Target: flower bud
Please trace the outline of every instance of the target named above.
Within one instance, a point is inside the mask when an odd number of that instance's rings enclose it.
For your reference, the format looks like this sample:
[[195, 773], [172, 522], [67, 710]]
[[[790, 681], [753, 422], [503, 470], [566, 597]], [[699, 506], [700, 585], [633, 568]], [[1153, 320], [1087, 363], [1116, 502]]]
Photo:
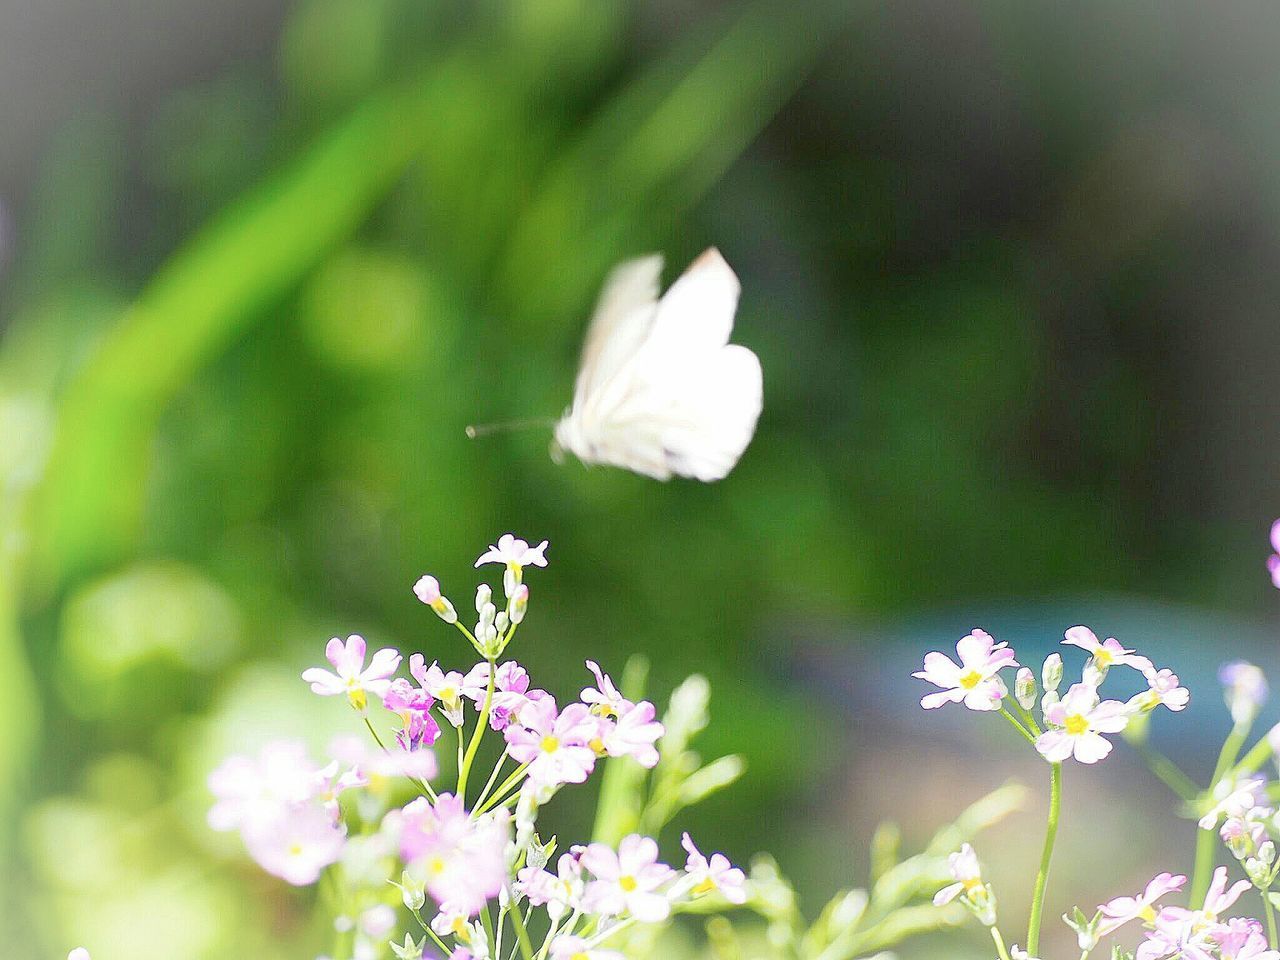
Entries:
[[1045, 659], [1042, 669], [1042, 686], [1046, 692], [1056, 693], [1062, 680], [1063, 674], [1063, 662], [1061, 656], [1056, 652], [1051, 654]]
[[494, 625], [495, 629], [498, 634], [505, 634], [510, 624], [509, 614], [505, 611], [501, 611], [497, 613]]
[[1032, 670], [1026, 667], [1021, 667], [1015, 676], [1015, 698], [1018, 704], [1025, 710], [1030, 710], [1035, 704], [1037, 695], [1036, 682]]
[[482, 612], [486, 606], [490, 605], [491, 601], [492, 591], [489, 585], [483, 583], [478, 586], [475, 601], [475, 607], [478, 613]]
[[394, 941], [390, 941], [391, 948], [398, 960], [420, 960], [425, 955], [427, 947], [427, 939], [425, 935], [420, 941], [416, 941], [407, 932], [402, 945]]
[[407, 871], [403, 871], [400, 883], [395, 885], [401, 890], [402, 900], [406, 908], [412, 911], [420, 910], [425, 902], [424, 885]]
[[430, 606], [444, 622], [451, 624], [456, 622], [458, 618], [455, 609], [449, 600], [441, 594], [438, 581], [433, 576], [425, 575], [416, 582], [413, 589], [415, 594], [421, 602]]
[[1241, 725], [1251, 723], [1256, 717], [1267, 698], [1268, 688], [1264, 674], [1258, 666], [1242, 661], [1236, 661], [1224, 665], [1219, 672], [1219, 679], [1224, 687], [1224, 698], [1230, 712], [1234, 724]]
[[514, 568], [509, 566], [504, 572], [503, 579], [505, 595], [510, 598], [516, 589], [522, 582], [521, 571], [519, 567]]
[[518, 624], [522, 622], [527, 611], [529, 596], [528, 586], [520, 583], [511, 597], [509, 607], [509, 616], [512, 624]]

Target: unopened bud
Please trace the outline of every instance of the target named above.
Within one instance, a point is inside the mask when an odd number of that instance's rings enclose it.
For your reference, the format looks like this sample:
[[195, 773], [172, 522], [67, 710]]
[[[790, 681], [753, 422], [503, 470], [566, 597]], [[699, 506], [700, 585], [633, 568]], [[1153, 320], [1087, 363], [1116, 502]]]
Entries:
[[503, 579], [504, 587], [504, 593], [508, 598], [512, 597], [516, 589], [521, 583], [521, 569], [517, 567], [508, 566], [504, 573]]
[[518, 624], [522, 622], [527, 611], [529, 596], [528, 586], [520, 583], [511, 597], [509, 607], [509, 617], [512, 624]]
[[501, 611], [497, 613], [494, 626], [498, 634], [504, 634], [510, 625], [509, 614], [505, 611]]
[[394, 884], [400, 888], [402, 900], [406, 908], [412, 911], [420, 910], [425, 902], [425, 894], [423, 884], [406, 871], [403, 871], [400, 884]]
[[1251, 723], [1258, 713], [1267, 698], [1268, 686], [1262, 670], [1255, 665], [1242, 661], [1236, 661], [1224, 665], [1219, 672], [1219, 678], [1224, 687], [1224, 698], [1232, 717], [1233, 723], [1239, 725]]
[[1052, 653], [1045, 659], [1042, 669], [1042, 686], [1047, 693], [1056, 693], [1062, 680], [1063, 674], [1063, 659], [1058, 653]]
[[1037, 694], [1036, 683], [1033, 671], [1026, 667], [1021, 667], [1015, 676], [1015, 698], [1018, 704], [1025, 710], [1029, 710], [1035, 705]]
[[421, 602], [430, 606], [444, 622], [452, 624], [456, 622], [458, 618], [453, 606], [449, 600], [441, 594], [438, 581], [433, 576], [425, 575], [416, 582], [413, 589], [415, 594]]
[[492, 591], [489, 585], [483, 583], [478, 586], [476, 595], [475, 606], [477, 613], [482, 612], [487, 605], [491, 602]]

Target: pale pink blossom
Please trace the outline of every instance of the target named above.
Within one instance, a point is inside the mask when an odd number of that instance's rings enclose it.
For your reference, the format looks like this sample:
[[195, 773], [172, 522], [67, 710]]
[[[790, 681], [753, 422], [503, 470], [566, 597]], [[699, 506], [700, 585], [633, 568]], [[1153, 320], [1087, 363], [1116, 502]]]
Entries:
[[580, 783], [585, 781], [593, 769], [598, 756], [589, 744], [598, 732], [598, 718], [592, 716], [586, 706], [579, 703], [571, 704], [557, 714], [555, 700], [549, 698], [532, 702], [521, 712], [521, 725], [509, 727], [504, 731], [509, 753], [518, 763], [529, 764], [528, 779], [534, 785], [550, 787], [563, 783]]
[[722, 853], [713, 853], [709, 859], [700, 852], [686, 831], [682, 837], [682, 845], [688, 854], [685, 870], [689, 880], [693, 883], [690, 893], [697, 897], [717, 890], [728, 902], [735, 904], [745, 903], [747, 898], [745, 873], [735, 866]]
[[312, 691], [323, 696], [346, 694], [354, 706], [362, 710], [367, 702], [366, 692], [382, 697], [390, 686], [390, 679], [401, 663], [401, 655], [393, 648], [384, 648], [375, 653], [368, 667], [364, 666], [366, 647], [364, 639], [358, 635], [351, 635], [344, 644], [339, 638], [332, 638], [326, 647], [326, 657], [337, 672], [331, 672], [322, 668], [311, 668], [303, 672], [302, 679], [311, 684]]
[[933, 899], [934, 906], [943, 906], [953, 901], [962, 894], [973, 894], [983, 889], [983, 884], [980, 864], [975, 852], [969, 843], [964, 843], [959, 851], [949, 855], [949, 868], [955, 882], [943, 888], [936, 893]]
[[1151, 923], [1155, 918], [1154, 904], [1168, 893], [1180, 890], [1186, 882], [1186, 876], [1161, 873], [1150, 881], [1143, 892], [1134, 897], [1117, 897], [1097, 908], [1103, 917], [1097, 931], [1099, 936], [1107, 936], [1127, 923], [1135, 919], [1142, 919]]
[[243, 826], [242, 834], [248, 853], [263, 869], [293, 885], [303, 886], [315, 883], [324, 869], [339, 859], [346, 839], [345, 830], [335, 822], [331, 814], [318, 804], [304, 804], [285, 811], [272, 821], [254, 821]]
[[446, 793], [440, 795], [434, 805], [421, 796], [403, 808], [399, 817], [401, 856], [438, 904], [445, 904], [470, 916], [479, 912], [489, 898], [497, 896], [506, 878], [505, 848], [511, 832], [505, 810], [472, 819], [465, 809], [461, 798]]
[[585, 884], [578, 854], [571, 852], [561, 855], [557, 862], [557, 873], [553, 874], [546, 870], [529, 867], [522, 868], [519, 873], [516, 888], [525, 895], [533, 906], [545, 906], [551, 919], [556, 920], [567, 912], [581, 908]]
[[403, 728], [397, 732], [397, 740], [403, 749], [412, 751], [434, 744], [441, 734], [440, 727], [430, 712], [435, 702], [434, 697], [422, 687], [415, 687], [407, 680], [400, 678], [393, 680], [383, 699], [383, 707], [399, 715]]
[[410, 673], [419, 682], [423, 689], [438, 701], [447, 720], [455, 727], [462, 727], [464, 718], [463, 689], [465, 681], [464, 675], [457, 671], [444, 672], [436, 661], [429, 668], [425, 666], [425, 658], [420, 654], [413, 654], [410, 659]]
[[264, 743], [256, 757], [231, 756], [209, 775], [208, 786], [216, 801], [207, 815], [210, 828], [220, 831], [234, 830], [258, 821], [275, 821], [282, 811], [309, 801], [317, 785], [317, 768], [310, 759], [304, 744], [291, 740], [277, 740]]
[[1076, 646], [1089, 652], [1092, 657], [1092, 665], [1103, 672], [1112, 665], [1127, 665], [1141, 672], [1145, 672], [1153, 669], [1153, 665], [1149, 659], [1123, 647], [1114, 637], [1100, 642], [1094, 632], [1087, 627], [1081, 625], [1070, 628], [1065, 632], [1063, 643]]
[[1267, 564], [1268, 570], [1276, 587], [1280, 588], [1280, 519], [1276, 519], [1271, 526], [1270, 537], [1272, 548], [1275, 552], [1268, 557]]
[[659, 753], [654, 744], [664, 733], [664, 726], [655, 720], [656, 711], [654, 705], [646, 700], [628, 707], [615, 721], [599, 718], [599, 745], [609, 757], [631, 756], [643, 766], [650, 769], [656, 766], [659, 760]]
[[667, 918], [672, 910], [668, 898], [657, 891], [676, 875], [672, 868], [658, 861], [659, 852], [656, 841], [633, 833], [622, 840], [617, 851], [603, 844], [595, 843], [588, 846], [581, 856], [581, 864], [595, 878], [585, 886], [584, 902], [587, 910], [609, 916], [628, 914], [643, 923], [657, 923]]
[[88, 950], [83, 947], [77, 947], [69, 952], [67, 960], [91, 960]]
[[1055, 763], [1061, 762], [1072, 756], [1081, 763], [1091, 764], [1100, 761], [1110, 753], [1113, 745], [1100, 734], [1116, 734], [1124, 729], [1129, 719], [1128, 709], [1124, 703], [1112, 700], [1100, 702], [1096, 687], [1082, 683], [1072, 686], [1061, 700], [1046, 707], [1044, 713], [1045, 722], [1052, 727], [1036, 739], [1036, 748], [1046, 760]]
[[1141, 692], [1130, 699], [1127, 705], [1134, 711], [1149, 712], [1160, 705], [1165, 705], [1170, 711], [1179, 712], [1187, 706], [1190, 696], [1189, 691], [1180, 685], [1178, 676], [1168, 669], [1152, 669], [1143, 673], [1148, 683], [1148, 690]]
[[935, 709], [947, 703], [962, 702], [968, 709], [982, 711], [998, 710], [1008, 690], [998, 675], [1003, 668], [1018, 666], [1014, 658], [1014, 652], [1004, 643], [996, 643], [992, 637], [984, 631], [976, 629], [957, 643], [956, 648], [960, 661], [958, 665], [941, 652], [929, 652], [924, 659], [924, 669], [912, 675], [944, 689], [921, 698], [921, 705], [926, 709]]
[[1260, 776], [1239, 778], [1224, 778], [1215, 786], [1212, 796], [1214, 804], [1199, 820], [1200, 829], [1213, 830], [1222, 817], [1243, 817], [1256, 807], [1262, 806], [1266, 796], [1266, 779]]
[[503, 534], [496, 545], [492, 545], [476, 561], [475, 568], [487, 563], [498, 563], [506, 565], [510, 569], [517, 570], [525, 566], [546, 567], [547, 563], [544, 554], [549, 542], [545, 540], [535, 547], [531, 547], [525, 540], [517, 538], [510, 534]]
[[1265, 676], [1260, 668], [1253, 664], [1243, 661], [1235, 661], [1223, 665], [1219, 671], [1219, 679], [1224, 688], [1224, 697], [1234, 723], [1238, 725], [1251, 722], [1255, 718], [1268, 697], [1268, 686]]
[[620, 692], [610, 677], [604, 673], [596, 662], [587, 659], [586, 665], [596, 678], [597, 686], [584, 688], [581, 693], [580, 700], [592, 707], [593, 712], [605, 717], [617, 717], [632, 705]]
[[1233, 905], [1243, 893], [1250, 889], [1251, 885], [1248, 880], [1240, 880], [1228, 887], [1228, 873], [1226, 867], [1218, 867], [1215, 871], [1202, 910], [1205, 916], [1214, 921]]
[[1270, 949], [1261, 924], [1256, 920], [1241, 918], [1233, 918], [1221, 925], [1212, 938], [1218, 943], [1220, 960], [1280, 960], [1280, 952]]

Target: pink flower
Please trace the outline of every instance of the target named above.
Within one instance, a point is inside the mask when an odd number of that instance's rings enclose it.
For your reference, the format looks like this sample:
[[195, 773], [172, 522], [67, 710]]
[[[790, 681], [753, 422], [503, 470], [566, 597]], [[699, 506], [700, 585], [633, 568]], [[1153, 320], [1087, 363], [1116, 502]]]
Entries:
[[431, 607], [438, 616], [446, 623], [456, 623], [458, 618], [455, 610], [448, 598], [442, 595], [438, 581], [433, 576], [425, 575], [415, 582], [413, 590], [418, 599], [423, 603]]
[[552, 943], [550, 949], [550, 957], [554, 960], [625, 960], [624, 955], [616, 951], [596, 948], [592, 948], [587, 940], [581, 937], [569, 935], [557, 937]]
[[271, 821], [256, 821], [245, 825], [242, 833], [248, 853], [263, 869], [293, 885], [302, 886], [315, 884], [324, 868], [339, 860], [346, 838], [345, 831], [321, 805], [305, 804], [290, 809]]
[[737, 868], [721, 853], [713, 853], [709, 860], [700, 852], [687, 832], [682, 835], [682, 846], [687, 852], [686, 872], [693, 885], [690, 892], [696, 897], [716, 890], [730, 903], [741, 904], [746, 902], [745, 875], [741, 869]]
[[550, 787], [563, 783], [580, 783], [585, 781], [593, 769], [596, 761], [596, 753], [589, 744], [598, 732], [598, 723], [584, 704], [571, 704], [557, 715], [555, 701], [549, 697], [545, 700], [531, 701], [521, 714], [521, 725], [508, 727], [505, 732], [509, 753], [518, 763], [529, 764], [528, 773], [529, 781], [538, 786]]
[[1248, 880], [1241, 880], [1227, 888], [1228, 875], [1226, 867], [1218, 867], [1215, 871], [1202, 908], [1204, 915], [1211, 920], [1215, 920], [1235, 903], [1241, 895], [1252, 886]]
[[1014, 652], [1004, 643], [996, 643], [990, 635], [980, 629], [975, 629], [955, 646], [960, 660], [959, 666], [942, 653], [930, 651], [924, 659], [924, 669], [912, 675], [917, 678], [926, 680], [944, 689], [940, 692], [929, 694], [922, 698], [921, 705], [926, 709], [935, 709], [947, 703], [962, 702], [970, 710], [987, 711], [999, 709], [1007, 690], [998, 673], [1004, 668], [1018, 666], [1014, 658]]
[[463, 690], [465, 679], [460, 672], [455, 671], [443, 672], [436, 661], [428, 669], [425, 665], [425, 658], [419, 654], [413, 654], [410, 659], [410, 673], [419, 682], [423, 689], [438, 701], [447, 720], [455, 727], [462, 727], [464, 717]]
[[1144, 674], [1149, 686], [1148, 690], [1136, 695], [1129, 700], [1127, 706], [1136, 711], [1150, 712], [1163, 703], [1170, 711], [1178, 712], [1185, 708], [1189, 701], [1190, 695], [1188, 690], [1180, 685], [1178, 676], [1168, 669], [1157, 670], [1153, 668]]
[[544, 869], [524, 868], [518, 874], [517, 890], [525, 895], [533, 906], [545, 906], [553, 922], [568, 911], [581, 909], [584, 889], [583, 871], [577, 854], [571, 852], [561, 855], [557, 863], [557, 875]]
[[210, 828], [219, 831], [235, 830], [258, 821], [274, 822], [285, 811], [310, 800], [317, 785], [317, 769], [308, 756], [306, 748], [300, 741], [278, 740], [265, 743], [256, 758], [233, 756], [226, 759], [208, 778], [208, 786], [217, 801], [207, 814]]
[[1272, 548], [1275, 552], [1267, 559], [1267, 566], [1276, 587], [1280, 588], [1280, 550], [1280, 518], [1272, 523], [1270, 534]]
[[949, 855], [949, 868], [955, 882], [943, 888], [936, 893], [933, 899], [934, 906], [944, 906], [963, 894], [975, 895], [981, 893], [984, 889], [981, 873], [981, 867], [975, 852], [969, 843], [964, 843], [960, 850]]
[[615, 722], [603, 718], [599, 718], [599, 746], [611, 757], [631, 756], [644, 767], [652, 769], [659, 762], [659, 754], [654, 744], [665, 732], [663, 725], [654, 719], [656, 711], [654, 705], [646, 701], [628, 706]]
[[1257, 776], [1238, 779], [1228, 777], [1219, 782], [1215, 787], [1212, 796], [1215, 803], [1199, 820], [1200, 829], [1213, 830], [1222, 817], [1244, 817], [1254, 808], [1262, 806], [1266, 796], [1266, 781], [1264, 777]]
[[631, 706], [631, 702], [624, 698], [609, 676], [603, 672], [596, 662], [587, 659], [586, 665], [596, 678], [597, 686], [583, 689], [580, 697], [581, 701], [591, 706], [594, 713], [608, 717], [616, 717]]
[[368, 668], [364, 666], [366, 644], [363, 638], [352, 634], [345, 643], [336, 637], [330, 640], [326, 648], [326, 656], [337, 673], [319, 668], [311, 668], [303, 672], [302, 679], [311, 684], [312, 692], [324, 696], [346, 694], [354, 707], [363, 711], [367, 705], [366, 691], [382, 697], [390, 686], [390, 678], [397, 670], [401, 661], [400, 653], [391, 648], [380, 649], [373, 657]]
[[1256, 920], [1241, 918], [1233, 918], [1221, 926], [1213, 935], [1219, 946], [1221, 960], [1280, 960], [1280, 952], [1270, 949], [1261, 924]]
[[1133, 650], [1126, 649], [1113, 637], [1100, 642], [1092, 630], [1084, 626], [1074, 626], [1065, 632], [1063, 643], [1076, 646], [1092, 654], [1091, 665], [1104, 673], [1112, 665], [1127, 665], [1144, 673], [1153, 669], [1153, 665], [1149, 659], [1135, 654]]
[[1136, 952], [1135, 960], [1163, 960], [1168, 957], [1180, 960], [1214, 960], [1210, 951], [1212, 934], [1217, 930], [1215, 926], [1205, 924], [1199, 912], [1173, 907], [1161, 909], [1153, 921], [1154, 926]]
[[479, 912], [488, 899], [497, 895], [506, 879], [505, 847], [509, 837], [509, 821], [504, 811], [472, 819], [464, 808], [462, 799], [446, 793], [440, 795], [434, 807], [422, 796], [403, 808], [400, 815], [402, 856], [436, 901], [471, 916]]
[[1058, 763], [1072, 756], [1079, 762], [1090, 764], [1100, 761], [1110, 753], [1113, 745], [1099, 734], [1121, 732], [1129, 721], [1126, 704], [1112, 700], [1100, 702], [1096, 688], [1082, 682], [1072, 686], [1062, 700], [1051, 704], [1044, 711], [1045, 722], [1052, 727], [1037, 738], [1035, 747], [1049, 762]]
[[582, 854], [581, 863], [595, 878], [587, 885], [584, 898], [587, 910], [609, 916], [616, 916], [627, 913], [643, 923], [658, 923], [669, 916], [671, 908], [666, 896], [655, 891], [674, 877], [675, 873], [670, 867], [658, 861], [658, 847], [653, 839], [633, 834], [623, 839], [616, 854], [609, 846], [598, 843], [590, 844]]
[[1118, 897], [1097, 908], [1103, 917], [1097, 931], [1099, 937], [1106, 936], [1132, 920], [1140, 918], [1149, 922], [1155, 919], [1154, 904], [1161, 898], [1171, 892], [1180, 890], [1186, 881], [1186, 876], [1161, 873], [1152, 879], [1145, 888], [1144, 892], [1135, 897]]
[[545, 539], [536, 547], [531, 547], [526, 541], [505, 533], [498, 541], [497, 545], [491, 545], [486, 552], [479, 557], [475, 564], [476, 568], [487, 563], [497, 563], [504, 564], [510, 569], [517, 570], [524, 566], [547, 567], [547, 562], [543, 554], [549, 543]]
[[421, 687], [415, 687], [402, 677], [392, 682], [383, 698], [384, 707], [400, 716], [404, 728], [397, 733], [397, 739], [403, 749], [414, 750], [434, 744], [440, 735], [440, 729], [430, 711], [435, 702], [434, 697]]

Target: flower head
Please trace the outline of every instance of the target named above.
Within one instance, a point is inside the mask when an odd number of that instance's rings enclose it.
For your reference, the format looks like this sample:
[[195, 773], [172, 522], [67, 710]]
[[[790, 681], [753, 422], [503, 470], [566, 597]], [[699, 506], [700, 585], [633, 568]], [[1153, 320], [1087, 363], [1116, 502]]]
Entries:
[[415, 582], [413, 590], [418, 599], [423, 603], [431, 607], [444, 622], [452, 624], [458, 620], [456, 611], [451, 602], [441, 592], [438, 580], [434, 576], [424, 575]]
[[701, 853], [687, 832], [682, 835], [682, 845], [688, 854], [685, 871], [693, 885], [690, 891], [695, 897], [717, 891], [730, 903], [741, 904], [746, 902], [745, 875], [742, 870], [733, 866], [726, 856], [720, 853], [713, 853], [709, 859]]
[[949, 868], [955, 882], [939, 890], [933, 899], [934, 906], [943, 906], [958, 899], [986, 926], [994, 926], [996, 922], [996, 905], [991, 887], [983, 881], [979, 861], [972, 847], [966, 842], [959, 851], [949, 855]]
[[382, 697], [390, 686], [390, 678], [400, 666], [401, 655], [393, 648], [384, 648], [375, 653], [368, 667], [364, 666], [366, 647], [365, 640], [358, 635], [351, 635], [344, 644], [339, 638], [332, 638], [326, 647], [326, 657], [336, 672], [331, 672], [322, 668], [311, 668], [303, 672], [302, 679], [311, 684], [312, 692], [324, 696], [346, 694], [354, 707], [362, 712], [367, 706], [367, 692]]
[[650, 838], [634, 834], [622, 839], [617, 852], [604, 844], [592, 843], [582, 854], [581, 863], [595, 878], [587, 884], [584, 899], [587, 910], [609, 916], [628, 914], [643, 923], [655, 923], [666, 919], [672, 909], [668, 897], [656, 891], [674, 877], [675, 873], [669, 866], [658, 861], [659, 852], [656, 842]]
[[1076, 646], [1091, 653], [1090, 669], [1101, 675], [1105, 675], [1106, 670], [1113, 665], [1126, 665], [1143, 672], [1153, 669], [1153, 665], [1149, 659], [1135, 654], [1133, 650], [1126, 649], [1114, 638], [1108, 638], [1104, 641], [1099, 641], [1093, 631], [1084, 626], [1074, 626], [1065, 631], [1063, 643]]
[[582, 906], [582, 898], [585, 887], [582, 867], [579, 860], [580, 853], [569, 852], [561, 855], [557, 863], [557, 873], [553, 874], [546, 870], [527, 867], [520, 869], [516, 886], [518, 891], [524, 893], [533, 906], [545, 906], [553, 922], [570, 910], [579, 910]]
[[931, 652], [924, 658], [924, 669], [912, 675], [917, 678], [926, 680], [944, 689], [921, 698], [921, 705], [926, 709], [935, 709], [947, 703], [963, 702], [968, 709], [982, 711], [998, 710], [1007, 690], [998, 673], [1004, 668], [1018, 666], [1014, 658], [1014, 652], [1004, 643], [996, 643], [990, 635], [979, 629], [975, 629], [955, 646], [960, 660], [959, 666], [943, 653]]
[[1119, 897], [1099, 906], [1098, 910], [1103, 917], [1097, 931], [1098, 936], [1107, 936], [1132, 920], [1140, 918], [1149, 922], [1155, 919], [1154, 903], [1169, 893], [1180, 890], [1187, 880], [1186, 876], [1161, 873], [1150, 881], [1143, 892], [1133, 897]]
[[1271, 526], [1270, 535], [1271, 545], [1274, 552], [1267, 560], [1267, 566], [1276, 587], [1280, 588], [1280, 519], [1276, 519]]
[[1148, 689], [1132, 697], [1127, 704], [1130, 709], [1140, 712], [1149, 712], [1162, 704], [1175, 713], [1187, 707], [1190, 697], [1189, 691], [1180, 685], [1179, 677], [1168, 669], [1158, 669], [1153, 668], [1143, 673], [1148, 683]]
[[1244, 661], [1233, 661], [1222, 666], [1219, 671], [1219, 679], [1224, 688], [1224, 697], [1234, 723], [1238, 725], [1252, 722], [1267, 699], [1268, 687], [1265, 676], [1259, 667]]
[[69, 952], [67, 960], [91, 960], [89, 952], [83, 947], [78, 947]]
[[465, 678], [460, 672], [454, 671], [445, 672], [439, 667], [438, 662], [433, 662], [429, 668], [425, 666], [425, 658], [420, 654], [412, 654], [410, 661], [410, 673], [419, 682], [423, 689], [438, 701], [447, 720], [455, 727], [461, 727], [464, 719], [464, 706], [463, 702]]
[[1121, 732], [1127, 724], [1129, 718], [1127, 705], [1118, 701], [1110, 700], [1100, 702], [1096, 687], [1083, 683], [1072, 685], [1061, 701], [1047, 705], [1044, 716], [1051, 728], [1036, 738], [1036, 749], [1050, 762], [1061, 762], [1074, 755], [1077, 761], [1090, 764], [1100, 761], [1110, 753], [1113, 745], [1100, 734]]
[[591, 706], [593, 712], [606, 717], [617, 717], [631, 706], [631, 702], [624, 698], [610, 677], [604, 673], [595, 661], [587, 660], [586, 666], [596, 678], [597, 686], [584, 688], [580, 696], [581, 701]]
[[549, 698], [530, 701], [521, 712], [519, 725], [507, 726], [505, 733], [509, 754], [519, 763], [527, 763], [529, 781], [535, 785], [551, 787], [563, 783], [580, 783], [585, 781], [595, 766], [597, 754], [590, 744], [599, 731], [598, 720], [583, 703], [571, 704], [558, 714], [554, 699]]
[[510, 534], [504, 534], [498, 541], [497, 545], [492, 545], [477, 560], [475, 564], [477, 568], [487, 563], [501, 563], [515, 572], [526, 566], [546, 567], [547, 563], [544, 554], [549, 542], [545, 540], [535, 547], [531, 547], [529, 543]]
[[405, 807], [399, 816], [401, 854], [411, 870], [435, 900], [469, 916], [477, 914], [489, 898], [497, 896], [506, 878], [505, 848], [509, 835], [509, 821], [505, 813], [489, 814], [473, 819], [465, 809], [461, 798], [445, 793], [432, 805], [422, 796]]
[[324, 868], [340, 859], [347, 833], [323, 806], [316, 804], [303, 804], [292, 809], [271, 821], [255, 821], [245, 825], [242, 832], [246, 848], [252, 858], [267, 872], [295, 886], [315, 884]]

